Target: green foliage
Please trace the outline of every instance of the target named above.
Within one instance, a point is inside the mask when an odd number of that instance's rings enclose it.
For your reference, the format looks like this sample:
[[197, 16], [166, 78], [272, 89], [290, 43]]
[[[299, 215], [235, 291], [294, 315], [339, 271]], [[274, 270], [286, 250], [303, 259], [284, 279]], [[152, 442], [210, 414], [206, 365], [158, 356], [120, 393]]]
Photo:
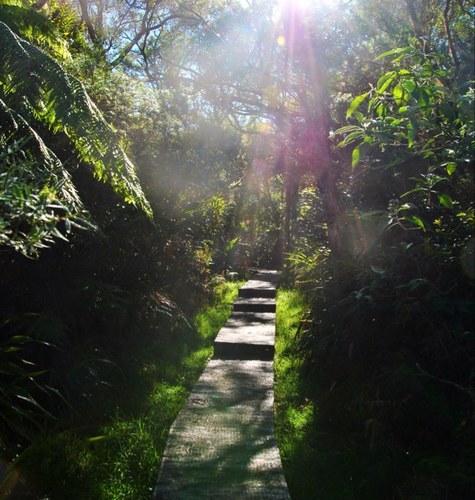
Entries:
[[[272, 2], [244, 2], [110, 3], [104, 13], [88, 1], [90, 24], [81, 24], [69, 4], [51, 0], [41, 14], [19, 0], [6, 0], [0, 6], [0, 162], [0, 232], [2, 280], [0, 303], [2, 392], [7, 402], [0, 431], [1, 458], [10, 463], [9, 481], [22, 469], [38, 495], [65, 498], [149, 498], [167, 429], [212, 350], [211, 340], [230, 310], [220, 306], [194, 316], [210, 294], [212, 271], [245, 270], [254, 264], [279, 263], [285, 242], [287, 275], [304, 291], [312, 308], [295, 334], [305, 306], [298, 293], [279, 293], [276, 381], [277, 432], [292, 493], [295, 498], [461, 498], [471, 487], [473, 400], [473, 323], [473, 118], [473, 7], [466, 1], [348, 2], [340, 9], [309, 7], [306, 15], [276, 22]], [[132, 156], [155, 214], [154, 223], [117, 199], [117, 195], [151, 213], [125, 150]], [[338, 130], [329, 141], [341, 144], [327, 163], [321, 130]], [[74, 233], [68, 225], [92, 229], [86, 208], [101, 230]], [[338, 232], [338, 257], [330, 238]], [[90, 170], [107, 184], [91, 182]], [[225, 301], [232, 300], [230, 288], [224, 285]], [[292, 32], [290, 20], [301, 23]]]
[[163, 332], [167, 342], [162, 338], [149, 339], [133, 350], [128, 346], [127, 359], [121, 362], [122, 378], [113, 381], [116, 388], [112, 401], [110, 393], [104, 395], [109, 401], [104, 415], [102, 406], [90, 407], [88, 417], [81, 417], [81, 426], [64, 432], [38, 435], [24, 453], [16, 466], [34, 487], [35, 492], [57, 498], [81, 499], [85, 496], [103, 499], [127, 498], [142, 499], [149, 498], [155, 483], [161, 457], [165, 447], [168, 430], [211, 355], [211, 342], [227, 318], [241, 282], [230, 282], [222, 281], [213, 286], [213, 297], [209, 304], [201, 309], [195, 316], [193, 329], [182, 323], [171, 332]]
[[0, 7], [0, 21], [7, 25], [19, 36], [27, 40], [31, 43], [45, 50], [58, 60], [65, 60], [71, 57], [66, 40], [47, 16], [40, 12], [32, 8], [30, 3], [25, 0], [2, 0]]
[[468, 423], [473, 417], [473, 324], [471, 312], [474, 306], [473, 272], [466, 259], [473, 260], [473, 223], [469, 215], [473, 210], [473, 174], [474, 120], [468, 109], [473, 109], [473, 91], [468, 84], [452, 84], [448, 78], [448, 61], [445, 56], [409, 47], [386, 52], [379, 59], [393, 58], [393, 68], [383, 74], [372, 89], [351, 100], [348, 116], [353, 122], [336, 132], [345, 136], [338, 146], [347, 148], [347, 164], [353, 168], [346, 191], [352, 207], [344, 223], [346, 251], [343, 259], [331, 258], [315, 262], [291, 255], [293, 267], [307, 274], [313, 270], [317, 283], [313, 290], [312, 322], [307, 324], [299, 345], [307, 367], [315, 377], [318, 412], [315, 424], [322, 435], [315, 446], [334, 451], [332, 461], [318, 465], [316, 474], [327, 478], [329, 464], [340, 473], [332, 477], [349, 498], [372, 498], [382, 495], [393, 498], [434, 497], [462, 497], [473, 490], [473, 478], [467, 471], [473, 452], [468, 444], [473, 438], [473, 430]]
[[[367, 113], [354, 113], [358, 124], [341, 128], [338, 133], [347, 135], [339, 144], [341, 148], [356, 143], [352, 164], [355, 168], [360, 159], [360, 151], [364, 151], [368, 158], [359, 175], [367, 176], [371, 170], [374, 177], [377, 160], [385, 162], [388, 170], [394, 174], [393, 189], [388, 204], [388, 230], [401, 229], [406, 230], [419, 229], [425, 232], [434, 246], [455, 244], [460, 248], [466, 245], [472, 230], [464, 214], [473, 211], [473, 200], [470, 195], [472, 152], [475, 145], [475, 138], [473, 114], [468, 111], [474, 107], [474, 90], [466, 85], [459, 90], [443, 84], [441, 80], [447, 76], [442, 56], [438, 54], [424, 54], [409, 47], [402, 50], [390, 51], [382, 56], [398, 55], [394, 62], [398, 69], [387, 73], [379, 79], [377, 88], [363, 96], [369, 97]], [[354, 100], [350, 109], [355, 107]]]
[[215, 305], [207, 308], [197, 314], [195, 320], [196, 327], [202, 337], [208, 341], [213, 338], [226, 322], [231, 312], [231, 306], [237, 296], [237, 290], [245, 283], [242, 281], [224, 281], [216, 285], [213, 294]]
[[[46, 146], [43, 137], [48, 137], [41, 128], [47, 126], [55, 134], [64, 133], [71, 142], [79, 159], [91, 165], [97, 178], [111, 184], [116, 192], [123, 196], [124, 200], [141, 208], [150, 215], [150, 208], [142, 192], [133, 166], [121, 146], [119, 140], [89, 97], [80, 82], [66, 73], [58, 63], [43, 51], [14, 34], [3, 21], [0, 25], [0, 37], [4, 48], [0, 66], [0, 95], [2, 107], [2, 141], [15, 141], [14, 153], [29, 156], [35, 155], [43, 162], [36, 170], [51, 171], [51, 176], [58, 176], [58, 171], [64, 168]], [[79, 201], [68, 172], [59, 175], [64, 179], [62, 187], [64, 197], [66, 191], [69, 205], [64, 208], [69, 210], [73, 201], [77, 212]], [[45, 224], [39, 223], [41, 236], [34, 236], [30, 246], [35, 249], [48, 235], [48, 230], [44, 235]], [[37, 180], [32, 170], [28, 174], [32, 183], [41, 184], [41, 175]], [[54, 201], [55, 193], [46, 192], [44, 197]], [[51, 236], [55, 231], [55, 226], [46, 221], [51, 227]], [[18, 161], [11, 168], [18, 170]], [[20, 153], [20, 144], [23, 148]], [[38, 204], [32, 200], [33, 205]]]
[[277, 299], [276, 334], [276, 354], [274, 362], [275, 370], [275, 408], [276, 436], [282, 460], [285, 475], [292, 498], [298, 499], [313, 498], [318, 498], [318, 492], [322, 490], [321, 478], [315, 476], [315, 460], [318, 450], [314, 447], [315, 441], [315, 430], [314, 421], [318, 413], [318, 409], [314, 401], [310, 400], [312, 386], [302, 375], [302, 358], [298, 352], [298, 333], [307, 313], [305, 300], [301, 293], [295, 290], [279, 289]]
[[3, 164], [0, 177], [0, 244], [8, 246], [25, 255], [37, 255], [39, 250], [52, 243], [54, 237], [64, 239], [69, 231], [71, 223], [78, 227], [92, 227], [81, 215], [82, 205], [71, 178], [58, 159], [46, 146], [40, 137], [21, 117], [17, 115], [0, 100], [0, 160]]
[[36, 379], [44, 373], [36, 364], [28, 359], [26, 354], [28, 346], [34, 343], [44, 347], [49, 346], [44, 341], [40, 341], [24, 335], [16, 334], [0, 343], [0, 365], [2, 369], [2, 383], [0, 387], [2, 423], [2, 435], [11, 430], [27, 439], [31, 438], [34, 430], [41, 428], [44, 420], [54, 417], [40, 404], [37, 398], [38, 393], [47, 392], [52, 388], [37, 383]]

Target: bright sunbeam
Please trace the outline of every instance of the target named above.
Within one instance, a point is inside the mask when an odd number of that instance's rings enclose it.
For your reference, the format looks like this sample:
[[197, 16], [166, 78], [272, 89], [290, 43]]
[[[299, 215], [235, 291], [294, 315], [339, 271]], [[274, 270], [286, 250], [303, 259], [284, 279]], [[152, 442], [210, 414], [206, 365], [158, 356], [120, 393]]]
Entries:
[[341, 0], [280, 0], [278, 3], [281, 10], [286, 6], [293, 6], [298, 8], [302, 10], [302, 11], [306, 11], [320, 7], [325, 7], [329, 8], [334, 7], [336, 8], [341, 2]]
[[[342, 0], [278, 0], [274, 3], [275, 7], [273, 18], [275, 22], [281, 21], [291, 12], [299, 13], [304, 16], [313, 12], [320, 10], [327, 12], [337, 11], [339, 7], [349, 2]], [[282, 38], [277, 41], [278, 45], [283, 45], [284, 42]]]

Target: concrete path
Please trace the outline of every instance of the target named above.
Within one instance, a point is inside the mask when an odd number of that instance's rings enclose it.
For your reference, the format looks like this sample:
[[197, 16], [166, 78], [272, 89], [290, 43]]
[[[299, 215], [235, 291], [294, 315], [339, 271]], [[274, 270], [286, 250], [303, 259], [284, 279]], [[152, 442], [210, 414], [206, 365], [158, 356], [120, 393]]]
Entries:
[[215, 357], [209, 363], [170, 430], [154, 495], [154, 500], [163, 499], [290, 499], [283, 474], [279, 452], [275, 442], [273, 417], [274, 385], [273, 362], [275, 323], [275, 291], [279, 276], [276, 271], [262, 270], [240, 289], [234, 312], [215, 340]]

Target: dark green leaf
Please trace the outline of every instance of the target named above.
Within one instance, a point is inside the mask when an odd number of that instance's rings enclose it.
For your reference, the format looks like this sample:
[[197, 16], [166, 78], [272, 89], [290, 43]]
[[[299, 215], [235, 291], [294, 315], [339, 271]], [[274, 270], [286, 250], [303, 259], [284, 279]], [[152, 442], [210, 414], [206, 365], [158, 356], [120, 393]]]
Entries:
[[443, 193], [441, 194], [439, 194], [438, 198], [441, 205], [449, 209], [453, 208], [453, 201], [449, 194]]

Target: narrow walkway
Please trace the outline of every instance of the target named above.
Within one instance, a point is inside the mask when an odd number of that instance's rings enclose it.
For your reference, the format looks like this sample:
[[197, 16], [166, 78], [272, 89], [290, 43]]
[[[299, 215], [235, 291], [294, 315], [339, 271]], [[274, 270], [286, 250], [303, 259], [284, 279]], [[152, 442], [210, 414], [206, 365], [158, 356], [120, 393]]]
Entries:
[[273, 416], [274, 384], [273, 362], [275, 327], [275, 292], [279, 277], [278, 271], [261, 270], [239, 290], [239, 296], [234, 305], [234, 312], [215, 340], [215, 356], [207, 366], [173, 425], [170, 431], [154, 495], [154, 500], [195, 499], [290, 499], [283, 474], [279, 452], [275, 441]]

